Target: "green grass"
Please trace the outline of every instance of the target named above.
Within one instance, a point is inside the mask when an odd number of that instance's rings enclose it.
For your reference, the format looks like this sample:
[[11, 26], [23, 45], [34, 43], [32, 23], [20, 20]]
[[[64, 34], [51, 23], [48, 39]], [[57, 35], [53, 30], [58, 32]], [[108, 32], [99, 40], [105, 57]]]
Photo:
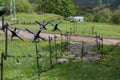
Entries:
[[[106, 53], [106, 55], [102, 58], [104, 59], [93, 61], [74, 61], [66, 63], [58, 64], [54, 67], [48, 71], [40, 74], [40, 80], [119, 80], [120, 78], [120, 48], [118, 47], [111, 49], [114, 46], [108, 46], [104, 45], [104, 49]], [[4, 62], [4, 80], [38, 80], [37, 77], [37, 73], [36, 58], [18, 58], [18, 59], [20, 63], [18, 65], [17, 60], [17, 58], [9, 58], [5, 61]], [[30, 54], [33, 56], [35, 56], [36, 55], [35, 50], [35, 44], [28, 41], [25, 41], [23, 42], [19, 40], [14, 40], [13, 42], [9, 41], [8, 53], [11, 55], [22, 56], [22, 55], [26, 55], [26, 56]], [[42, 69], [46, 69], [50, 66], [49, 63], [49, 49], [48, 42], [43, 42], [42, 40], [39, 44], [38, 49], [39, 47], [39, 54], [41, 54], [43, 58], [40, 58], [40, 66]], [[0, 53], [4, 52], [4, 40], [0, 40]], [[59, 48], [57, 52], [58, 54], [60, 53], [60, 49]], [[60, 44], [59, 40], [58, 42], [57, 41], [58, 45]], [[52, 44], [52, 48], [54, 47]]]
[[104, 49], [107, 55], [106, 54], [102, 60], [92, 61], [80, 61], [72, 62], [61, 64], [56, 66], [55, 69], [51, 70], [47, 73], [42, 74], [42, 76], [43, 80], [45, 79], [46, 80], [119, 80], [120, 78], [120, 61], [119, 63], [120, 57], [120, 48], [114, 48], [113, 50], [109, 51], [113, 46], [106, 46], [105, 44]]
[[[46, 14], [40, 14], [34, 13], [30, 14], [24, 13], [17, 13], [16, 18], [17, 16], [17, 20], [18, 20], [20, 24], [18, 24], [11, 27], [15, 27], [23, 29], [28, 28], [35, 30], [38, 29], [39, 25], [38, 24], [30, 25], [24, 25], [20, 23], [23, 23], [24, 21], [27, 22], [31, 22], [29, 21], [33, 22], [37, 21], [36, 20], [40, 22], [44, 21], [42, 20], [49, 21], [54, 21], [59, 19], [59, 20], [63, 19], [63, 17], [58, 15], [45, 13]], [[13, 23], [17, 23], [15, 21], [11, 21], [9, 16], [6, 16], [5, 19], [9, 22], [15, 24]]]
[[[37, 75], [37, 70], [36, 55], [35, 43], [31, 43], [31, 42], [27, 40], [23, 42], [24, 41], [17, 40], [13, 40], [15, 41], [8, 41], [8, 54], [12, 56], [26, 56], [30, 55], [33, 57], [31, 58], [32, 57], [28, 58], [30, 57], [22, 58], [17, 57], [11, 58], [12, 57], [8, 58], [7, 59], [5, 62], [4, 60], [4, 80], [13, 80], [15, 77], [15, 80], [32, 80], [35, 76], [35, 79], [34, 80], [36, 79]], [[49, 48], [48, 41], [46, 42], [41, 41], [38, 45], [38, 48], [39, 54], [43, 57], [39, 58], [40, 67], [42, 70], [46, 70], [50, 67], [49, 52]], [[0, 40], [0, 55], [3, 52], [5, 52], [5, 44], [4, 40]], [[50, 46], [52, 47], [52, 56], [53, 64], [57, 63], [56, 62], [55, 58], [55, 54], [53, 50], [55, 49], [54, 46], [55, 45]], [[60, 41], [57, 41], [57, 47], [60, 49], [56, 51], [59, 56], [61, 52], [60, 47]], [[19, 62], [19, 63], [17, 62], [18, 60]], [[67, 53], [66, 51], [65, 53]], [[28, 78], [29, 77], [31, 78]]]
[[[95, 31], [100, 35], [106, 38], [119, 38], [120, 40], [120, 25], [105, 23], [88, 22], [87, 22], [78, 22], [77, 25], [77, 27], [75, 31], [76, 32], [75, 35], [80, 35], [91, 36], [95, 36], [90, 33], [92, 33], [91, 30], [92, 30], [91, 27], [94, 26], [95, 26]], [[71, 27], [73, 33], [74, 31], [74, 30], [75, 25], [69, 21], [65, 21], [61, 16], [53, 14], [38, 14], [34, 13], [30, 14], [22, 13], [17, 13], [17, 20], [19, 20], [19, 22], [23, 22], [24, 21], [28, 22], [31, 21], [35, 21], [37, 20], [41, 22], [44, 20], [49, 21], [53, 21], [51, 22], [56, 23], [60, 21], [61, 19], [62, 21], [62, 22], [59, 26], [59, 28], [63, 31], [61, 32], [66, 33], [68, 30], [69, 32]], [[28, 28], [34, 31], [38, 29], [39, 25], [36, 24], [32, 25], [26, 25], [18, 24], [11, 27], [16, 27], [22, 29]], [[45, 31], [44, 29], [42, 32], [53, 33], [52, 30], [51, 32], [52, 27], [49, 23], [49, 25], [47, 25], [48, 30]], [[9, 18], [7, 15], [6, 20], [7, 20], [11, 22], [11, 21], [7, 19]], [[57, 30], [55, 33], [59, 33]]]

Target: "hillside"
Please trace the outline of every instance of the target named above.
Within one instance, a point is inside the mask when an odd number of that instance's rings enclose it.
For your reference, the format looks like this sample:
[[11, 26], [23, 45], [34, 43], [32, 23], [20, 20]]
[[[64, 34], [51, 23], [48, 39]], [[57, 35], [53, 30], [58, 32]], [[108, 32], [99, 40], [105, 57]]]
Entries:
[[113, 7], [117, 8], [120, 4], [120, 1], [118, 0], [73, 0], [74, 3], [78, 5], [92, 6], [100, 6], [109, 7]]

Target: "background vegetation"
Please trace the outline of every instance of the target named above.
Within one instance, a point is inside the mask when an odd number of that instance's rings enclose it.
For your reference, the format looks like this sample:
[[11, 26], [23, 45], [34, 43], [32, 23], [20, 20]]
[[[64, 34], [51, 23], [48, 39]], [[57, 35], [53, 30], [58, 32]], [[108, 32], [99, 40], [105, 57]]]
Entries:
[[71, 0], [39, 0], [38, 3], [38, 11], [42, 10], [44, 12], [53, 13], [61, 15], [65, 17], [67, 17], [71, 15], [74, 15], [75, 13], [75, 5], [73, 4]]
[[0, 0], [0, 4], [2, 4], [2, 0]]
[[16, 4], [16, 11], [19, 12], [31, 12], [32, 11], [32, 7], [29, 1], [27, 0], [15, 0]]
[[[89, 21], [98, 22], [104, 22], [111, 23], [120, 24], [120, 21], [118, 20], [120, 19], [119, 14], [120, 14], [120, 1], [118, 0], [73, 0], [73, 2], [75, 2], [78, 6], [78, 7], [76, 11], [76, 15], [78, 15], [85, 16], [85, 20], [91, 22]], [[112, 18], [116, 17], [114, 18], [118, 17], [119, 19], [118, 18], [116, 20]], [[113, 15], [117, 14], [116, 15], [116, 16]]]

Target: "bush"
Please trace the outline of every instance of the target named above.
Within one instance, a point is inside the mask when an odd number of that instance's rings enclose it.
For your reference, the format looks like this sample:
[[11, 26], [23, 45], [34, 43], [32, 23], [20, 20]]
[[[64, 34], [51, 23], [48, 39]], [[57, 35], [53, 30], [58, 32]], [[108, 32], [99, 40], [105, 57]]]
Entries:
[[8, 0], [3, 0], [3, 4], [5, 7], [6, 13], [9, 13], [10, 11], [10, 5], [9, 7], [10, 4]]
[[75, 14], [75, 11], [76, 7], [74, 3], [73, 4], [72, 0], [38, 0], [38, 12], [40, 10], [41, 11], [49, 13], [53, 13], [66, 17], [70, 16]]
[[85, 21], [92, 22], [94, 18], [94, 15], [90, 13], [89, 13], [85, 15]]
[[107, 9], [103, 9], [103, 10], [98, 12], [95, 16], [93, 21], [98, 22], [111, 22], [112, 12], [110, 9], [106, 8]]
[[114, 13], [111, 20], [113, 22], [111, 23], [120, 24], [120, 12], [116, 13]]
[[39, 6], [34, 3], [31, 3], [31, 8], [32, 6], [31, 11], [36, 12], [37, 12], [38, 7]]
[[[32, 8], [31, 10], [31, 5], [29, 1], [27, 0], [15, 0], [16, 11], [19, 12], [31, 12]], [[10, 11], [10, 2], [8, 0], [4, 0], [4, 4], [6, 8], [6, 12], [9, 13]]]
[[31, 6], [30, 2], [27, 0], [16, 0], [16, 11], [21, 12], [31, 12], [32, 9]]
[[0, 0], [0, 6], [2, 4], [2, 0]]
[[103, 9], [103, 7], [97, 6], [92, 8], [92, 13], [96, 14], [97, 13]]

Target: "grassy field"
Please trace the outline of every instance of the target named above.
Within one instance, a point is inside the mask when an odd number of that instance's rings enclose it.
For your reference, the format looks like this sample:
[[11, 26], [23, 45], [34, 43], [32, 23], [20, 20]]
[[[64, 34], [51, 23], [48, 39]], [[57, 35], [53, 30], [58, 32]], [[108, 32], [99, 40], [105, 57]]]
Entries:
[[[47, 21], [52, 21], [54, 23], [58, 23], [59, 21], [63, 21], [62, 22], [59, 26], [60, 30], [61, 28], [62, 33], [66, 33], [68, 30], [70, 33], [70, 29], [73, 33], [73, 35], [80, 35], [91, 36], [95, 36], [92, 33], [92, 26], [94, 26], [94, 32], [98, 32], [96, 33], [106, 38], [119, 38], [120, 40], [120, 25], [105, 23], [88, 22], [77, 22], [77, 25], [72, 25], [74, 24], [69, 21], [65, 21], [63, 17], [58, 15], [52, 14], [35, 14], [37, 13], [30, 14], [22, 13], [18, 13], [17, 15], [17, 19], [19, 22], [20, 23], [25, 21], [28, 22], [35, 22], [37, 20], [41, 22], [44, 20]], [[11, 27], [16, 27], [22, 29], [28, 28], [34, 31], [35, 30], [37, 30], [39, 26], [38, 24], [29, 25], [17, 24]], [[41, 32], [54, 33], [50, 30], [52, 30], [52, 26], [50, 24], [48, 25], [47, 26], [48, 30], [44, 30]], [[8, 16], [7, 15], [6, 20], [10, 21]], [[57, 30], [55, 33], [59, 33]], [[13, 21], [12, 23], [14, 23]]]
[[[102, 58], [104, 59], [93, 61], [73, 61], [65, 63], [58, 64], [56, 65], [51, 69], [46, 72], [41, 73], [40, 76], [40, 80], [119, 80], [120, 78], [120, 48], [116, 47], [117, 48], [113, 48], [113, 46], [104, 46], [104, 51], [105, 49], [106, 55]], [[9, 58], [5, 61], [4, 62], [4, 80], [38, 80], [37, 77], [37, 72], [36, 59], [35, 57], [36, 53], [35, 48], [35, 44], [28, 41], [23, 42], [19, 40], [14, 40], [13, 42], [9, 41], [9, 45], [8, 50], [9, 55], [23, 56], [26, 55], [26, 56], [31, 55], [34, 57], [32, 58], [27, 57], [25, 58], [19, 58], [17, 57], [13, 58]], [[43, 42], [41, 41], [38, 45], [39, 54], [41, 54], [43, 58], [40, 58], [40, 69], [46, 69], [50, 66], [49, 57], [49, 49], [48, 42]], [[0, 53], [4, 52], [4, 40], [0, 40]], [[58, 49], [57, 53], [60, 54], [60, 49]], [[60, 44], [60, 42], [57, 43]], [[55, 49], [53, 47], [51, 48]], [[53, 60], [54, 62], [56, 61], [54, 60]], [[55, 45], [51, 45], [53, 46]]]
[[[37, 70], [36, 53], [35, 43], [31, 43], [31, 42], [27, 40], [24, 42], [19, 40], [15, 40], [13, 41], [8, 41], [8, 54], [12, 56], [16, 56], [14, 57], [10, 57], [6, 59], [8, 60], [4, 61], [4, 80], [33, 80], [34, 77], [34, 80], [37, 80]], [[40, 68], [40, 70], [46, 70], [51, 66], [50, 63], [49, 52], [50, 54], [48, 42], [49, 41], [45, 42], [41, 41], [38, 45], [38, 51], [39, 53], [42, 57], [39, 58]], [[5, 52], [5, 42], [4, 40], [0, 40], [0, 53]], [[55, 56], [55, 52], [53, 50], [57, 49], [55, 48], [54, 45], [51, 46], [52, 50], [52, 61], [54, 65], [56, 62]], [[56, 51], [58, 56], [61, 56], [61, 46], [59, 45], [60, 43], [60, 41], [57, 41], [57, 46], [58, 50]], [[24, 58], [21, 57], [21, 58], [18, 56], [28, 56]], [[64, 56], [66, 54], [67, 56], [68, 52], [64, 52]], [[28, 57], [31, 56], [33, 57]], [[52, 43], [53, 45], [53, 42]]]

